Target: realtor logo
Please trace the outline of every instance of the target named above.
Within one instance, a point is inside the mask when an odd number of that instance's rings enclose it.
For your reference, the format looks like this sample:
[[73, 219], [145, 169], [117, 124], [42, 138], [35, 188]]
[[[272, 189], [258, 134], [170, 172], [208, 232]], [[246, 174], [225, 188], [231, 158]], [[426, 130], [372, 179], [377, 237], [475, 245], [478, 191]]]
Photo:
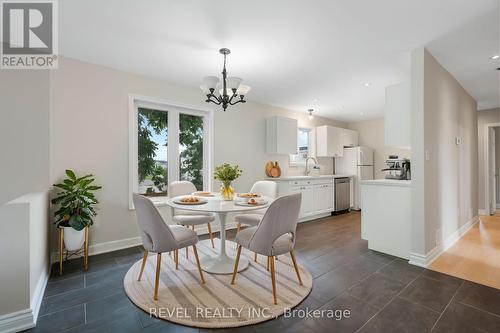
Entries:
[[2, 47], [0, 67], [12, 69], [50, 69], [57, 68], [58, 37], [57, 34], [57, 4], [56, 0], [47, 0], [43, 1], [35, 0], [31, 1], [7, 0], [0, 0], [1, 13], [0, 16], [2, 20], [1, 29]]

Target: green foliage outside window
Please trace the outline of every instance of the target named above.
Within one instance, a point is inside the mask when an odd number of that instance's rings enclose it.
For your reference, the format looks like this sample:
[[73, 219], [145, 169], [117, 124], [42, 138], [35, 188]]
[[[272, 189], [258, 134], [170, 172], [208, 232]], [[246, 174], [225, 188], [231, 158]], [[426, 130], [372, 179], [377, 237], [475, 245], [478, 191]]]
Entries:
[[[140, 183], [149, 178], [158, 190], [165, 191], [168, 184], [168, 168], [160, 165], [155, 162], [156, 152], [158, 145], [152, 138], [153, 135], [158, 135], [168, 130], [168, 113], [156, 110], [143, 108], [139, 108], [138, 117], [138, 179]], [[179, 136], [180, 150], [180, 175], [182, 180], [188, 180], [192, 182], [198, 190], [203, 190], [203, 118], [199, 116], [180, 114], [179, 121], [180, 132]], [[154, 190], [148, 189], [147, 194], [153, 194]], [[164, 145], [168, 146], [168, 139], [166, 136]]]

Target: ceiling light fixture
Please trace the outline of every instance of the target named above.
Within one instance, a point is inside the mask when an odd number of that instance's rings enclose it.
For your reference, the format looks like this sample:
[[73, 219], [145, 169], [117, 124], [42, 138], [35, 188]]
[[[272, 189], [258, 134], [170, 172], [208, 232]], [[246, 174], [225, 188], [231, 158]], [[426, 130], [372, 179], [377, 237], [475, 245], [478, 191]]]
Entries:
[[214, 76], [208, 76], [204, 78], [200, 87], [207, 97], [206, 102], [209, 103], [211, 102], [217, 105], [222, 105], [223, 110], [225, 111], [229, 105], [234, 105], [240, 103], [246, 103], [244, 98], [251, 88], [247, 85], [241, 84], [242, 79], [235, 77], [227, 77], [226, 64], [226, 56], [230, 54], [230, 50], [226, 48], [221, 48], [218, 52], [224, 56], [222, 76], [222, 86], [218, 77]]
[[314, 118], [313, 114], [312, 114], [314, 110], [313, 109], [309, 109], [307, 110], [309, 114], [309, 120], [312, 120]]
[[500, 59], [500, 55], [494, 55], [489, 58], [492, 60], [496, 60]]

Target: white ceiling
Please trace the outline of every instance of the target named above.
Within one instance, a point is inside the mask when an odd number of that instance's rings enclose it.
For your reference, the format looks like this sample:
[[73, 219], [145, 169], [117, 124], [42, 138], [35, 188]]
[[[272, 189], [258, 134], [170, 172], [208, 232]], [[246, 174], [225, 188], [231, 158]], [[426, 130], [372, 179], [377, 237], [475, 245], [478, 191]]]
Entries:
[[[342, 120], [358, 120], [382, 115], [384, 102], [384, 87], [409, 79], [409, 51], [420, 46], [429, 45], [430, 50], [447, 69], [454, 74], [480, 103], [491, 105], [496, 100], [498, 105], [498, 90], [488, 86], [492, 78], [498, 82], [498, 74], [485, 69], [494, 62], [487, 58], [498, 51], [498, 0], [313, 0], [284, 0], [222, 1], [190, 0], [176, 1], [154, 0], [60, 0], [60, 53], [70, 57], [132, 72], [161, 78], [185, 86], [198, 87], [203, 76], [220, 74], [223, 60], [217, 50], [227, 46], [232, 52], [228, 59], [228, 74], [243, 78], [253, 88], [247, 99], [302, 111], [313, 106], [318, 114]], [[480, 27], [470, 26], [470, 22], [492, 12], [490, 23]], [[471, 45], [478, 33], [483, 37]], [[463, 35], [468, 38], [466, 42], [459, 43]], [[370, 82], [372, 87], [365, 87], [364, 82]], [[458, 29], [459, 35], [452, 34]]]

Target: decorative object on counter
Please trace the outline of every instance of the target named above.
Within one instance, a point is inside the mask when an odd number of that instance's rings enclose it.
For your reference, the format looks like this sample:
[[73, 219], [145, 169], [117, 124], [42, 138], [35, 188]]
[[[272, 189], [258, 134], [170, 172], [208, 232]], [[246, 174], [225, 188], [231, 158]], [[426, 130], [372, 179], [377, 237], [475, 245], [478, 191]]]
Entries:
[[271, 170], [270, 171], [270, 176], [273, 178], [279, 178], [281, 175], [281, 169], [278, 163], [278, 161], [276, 161], [272, 166]]
[[98, 201], [93, 193], [103, 187], [93, 185], [94, 179], [92, 174], [81, 177], [77, 177], [72, 170], [66, 170], [67, 178], [61, 183], [53, 185], [61, 190], [51, 202], [52, 204], [59, 205], [59, 209], [54, 213], [56, 219], [55, 223], [59, 233], [59, 273], [62, 274], [63, 256], [65, 252], [65, 260], [74, 255], [84, 254], [84, 270], [88, 269], [88, 245], [89, 228], [93, 223], [92, 219], [96, 214], [94, 207]]
[[226, 63], [226, 56], [230, 54], [230, 50], [226, 48], [220, 48], [219, 53], [223, 55], [224, 61], [222, 75], [222, 85], [218, 77], [212, 76], [208, 76], [203, 79], [203, 83], [200, 87], [205, 94], [207, 98], [204, 102], [211, 103], [218, 105], [221, 105], [225, 113], [228, 106], [240, 103], [247, 103], [244, 99], [245, 95], [250, 91], [250, 87], [246, 85], [241, 84], [242, 79], [235, 77], [231, 77], [227, 78]]
[[233, 200], [234, 194], [234, 189], [232, 185], [232, 182], [242, 175], [242, 171], [237, 164], [233, 166], [227, 163], [223, 163], [223, 164], [215, 168], [214, 177], [217, 181], [218, 179], [221, 183], [221, 188], [220, 192], [224, 200], [228, 201]]
[[268, 161], [265, 166], [265, 172], [267, 177], [271, 177], [271, 169], [273, 168], [274, 164], [274, 162], [270, 161]]

